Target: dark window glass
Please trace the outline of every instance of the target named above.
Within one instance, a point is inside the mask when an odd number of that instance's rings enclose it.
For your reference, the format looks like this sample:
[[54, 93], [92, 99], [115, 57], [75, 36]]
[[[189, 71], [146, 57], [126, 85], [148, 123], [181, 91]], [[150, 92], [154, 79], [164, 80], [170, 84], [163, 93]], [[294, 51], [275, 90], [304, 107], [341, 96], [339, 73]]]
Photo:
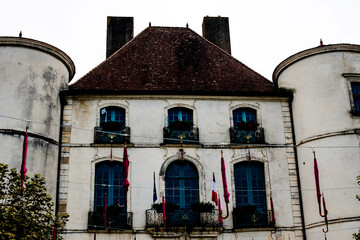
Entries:
[[106, 122], [114, 122], [123, 123], [125, 126], [125, 109], [119, 107], [109, 106], [111, 107], [106, 107], [101, 109], [100, 112], [100, 124]]
[[177, 108], [172, 108], [168, 110], [168, 119], [169, 123], [175, 121], [186, 121], [193, 122], [193, 112], [191, 109], [176, 107]]
[[263, 164], [259, 162], [250, 162], [249, 161], [245, 162], [239, 163], [234, 166], [235, 182], [235, 186], [236, 206], [238, 207], [248, 205], [256, 205], [258, 210], [266, 210], [266, 195], [264, 173]]
[[355, 82], [351, 83], [352, 92], [353, 96], [354, 106], [355, 109], [353, 109], [357, 112], [360, 112], [360, 82]]
[[125, 195], [121, 183], [123, 179], [123, 172], [122, 163], [114, 161], [105, 161], [96, 164], [95, 169], [96, 167], [95, 174], [95, 194], [94, 203], [95, 209], [99, 206], [104, 206], [104, 198], [106, 192], [108, 196], [108, 206], [115, 205], [118, 203], [122, 205], [125, 203]]
[[186, 161], [174, 161], [167, 169], [165, 178], [166, 198], [166, 202], [171, 202], [176, 204], [180, 206], [180, 208], [190, 208], [191, 203], [195, 203], [199, 201], [199, 184], [198, 173], [194, 165]]
[[238, 108], [233, 111], [233, 118], [234, 128], [237, 128], [239, 122], [252, 122], [256, 123], [256, 110], [255, 110], [251, 108]]

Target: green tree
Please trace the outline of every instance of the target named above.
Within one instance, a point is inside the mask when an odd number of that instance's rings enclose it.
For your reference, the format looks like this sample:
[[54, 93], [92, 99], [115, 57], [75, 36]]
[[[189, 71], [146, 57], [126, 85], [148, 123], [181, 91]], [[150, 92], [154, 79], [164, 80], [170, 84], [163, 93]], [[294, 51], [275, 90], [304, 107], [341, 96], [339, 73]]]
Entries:
[[[45, 179], [38, 174], [36, 174], [31, 178], [26, 176], [24, 180], [24, 194], [21, 194], [21, 175], [14, 169], [9, 170], [7, 165], [0, 163], [0, 239], [15, 239], [28, 240], [35, 239], [39, 240], [52, 239], [62, 239], [59, 233], [62, 231], [69, 215], [57, 216], [54, 215], [54, 204], [51, 200], [51, 196], [46, 192]], [[54, 227], [57, 231], [56, 238], [54, 238]]]

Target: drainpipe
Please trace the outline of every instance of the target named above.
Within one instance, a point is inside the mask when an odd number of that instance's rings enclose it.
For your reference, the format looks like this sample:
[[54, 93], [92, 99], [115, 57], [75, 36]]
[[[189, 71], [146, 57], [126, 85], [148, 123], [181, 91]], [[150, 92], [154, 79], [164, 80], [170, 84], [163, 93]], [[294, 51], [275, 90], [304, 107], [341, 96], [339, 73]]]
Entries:
[[62, 138], [62, 128], [64, 107], [66, 101], [62, 94], [60, 92], [60, 107], [61, 105], [60, 112], [60, 117], [59, 136], [59, 140], [58, 144], [59, 148], [58, 153], [58, 162], [57, 177], [56, 192], [55, 211], [55, 215], [59, 214], [58, 213], [59, 201], [60, 180], [60, 176], [61, 158]]
[[293, 95], [290, 97], [289, 106], [290, 115], [292, 132], [293, 142], [293, 147], [295, 160], [296, 166], [297, 181], [298, 185], [299, 193], [299, 201], [300, 205], [301, 217], [302, 225], [303, 239], [306, 240], [305, 222], [304, 218], [304, 214], [302, 196], [301, 183], [300, 181], [299, 168], [297, 151], [295, 133], [293, 115], [292, 105], [293, 99]]

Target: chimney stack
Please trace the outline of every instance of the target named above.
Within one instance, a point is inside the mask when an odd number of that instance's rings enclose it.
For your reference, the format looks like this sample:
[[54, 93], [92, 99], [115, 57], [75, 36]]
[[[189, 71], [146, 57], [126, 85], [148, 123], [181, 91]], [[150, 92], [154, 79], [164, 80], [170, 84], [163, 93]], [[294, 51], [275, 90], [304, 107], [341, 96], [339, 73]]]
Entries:
[[230, 54], [231, 54], [230, 38], [229, 23], [228, 17], [210, 17], [206, 16], [203, 20], [202, 30], [203, 32], [203, 37], [205, 38], [222, 49]]
[[129, 41], [133, 38], [134, 29], [133, 26], [133, 17], [107, 17], [107, 40], [106, 59], [123, 46]]

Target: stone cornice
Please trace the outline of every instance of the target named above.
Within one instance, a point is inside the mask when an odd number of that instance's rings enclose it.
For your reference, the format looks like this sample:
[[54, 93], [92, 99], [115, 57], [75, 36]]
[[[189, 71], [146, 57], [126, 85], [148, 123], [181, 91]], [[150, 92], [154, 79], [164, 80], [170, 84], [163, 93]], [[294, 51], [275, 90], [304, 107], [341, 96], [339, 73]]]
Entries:
[[334, 44], [332, 45], [323, 45], [313, 48], [302, 51], [295, 54], [289, 57], [280, 63], [275, 69], [273, 73], [272, 79], [275, 84], [276, 86], [277, 84], [278, 78], [283, 71], [292, 64], [305, 58], [320, 54], [332, 52], [342, 51], [343, 52], [355, 52], [360, 53], [360, 45], [348, 44]]
[[4, 46], [21, 47], [34, 49], [51, 55], [59, 60], [65, 65], [68, 70], [69, 74], [69, 81], [72, 79], [75, 74], [75, 66], [73, 62], [69, 56], [65, 53], [59, 49], [49, 44], [35, 40], [27, 38], [13, 37], [0, 37], [0, 47]]

